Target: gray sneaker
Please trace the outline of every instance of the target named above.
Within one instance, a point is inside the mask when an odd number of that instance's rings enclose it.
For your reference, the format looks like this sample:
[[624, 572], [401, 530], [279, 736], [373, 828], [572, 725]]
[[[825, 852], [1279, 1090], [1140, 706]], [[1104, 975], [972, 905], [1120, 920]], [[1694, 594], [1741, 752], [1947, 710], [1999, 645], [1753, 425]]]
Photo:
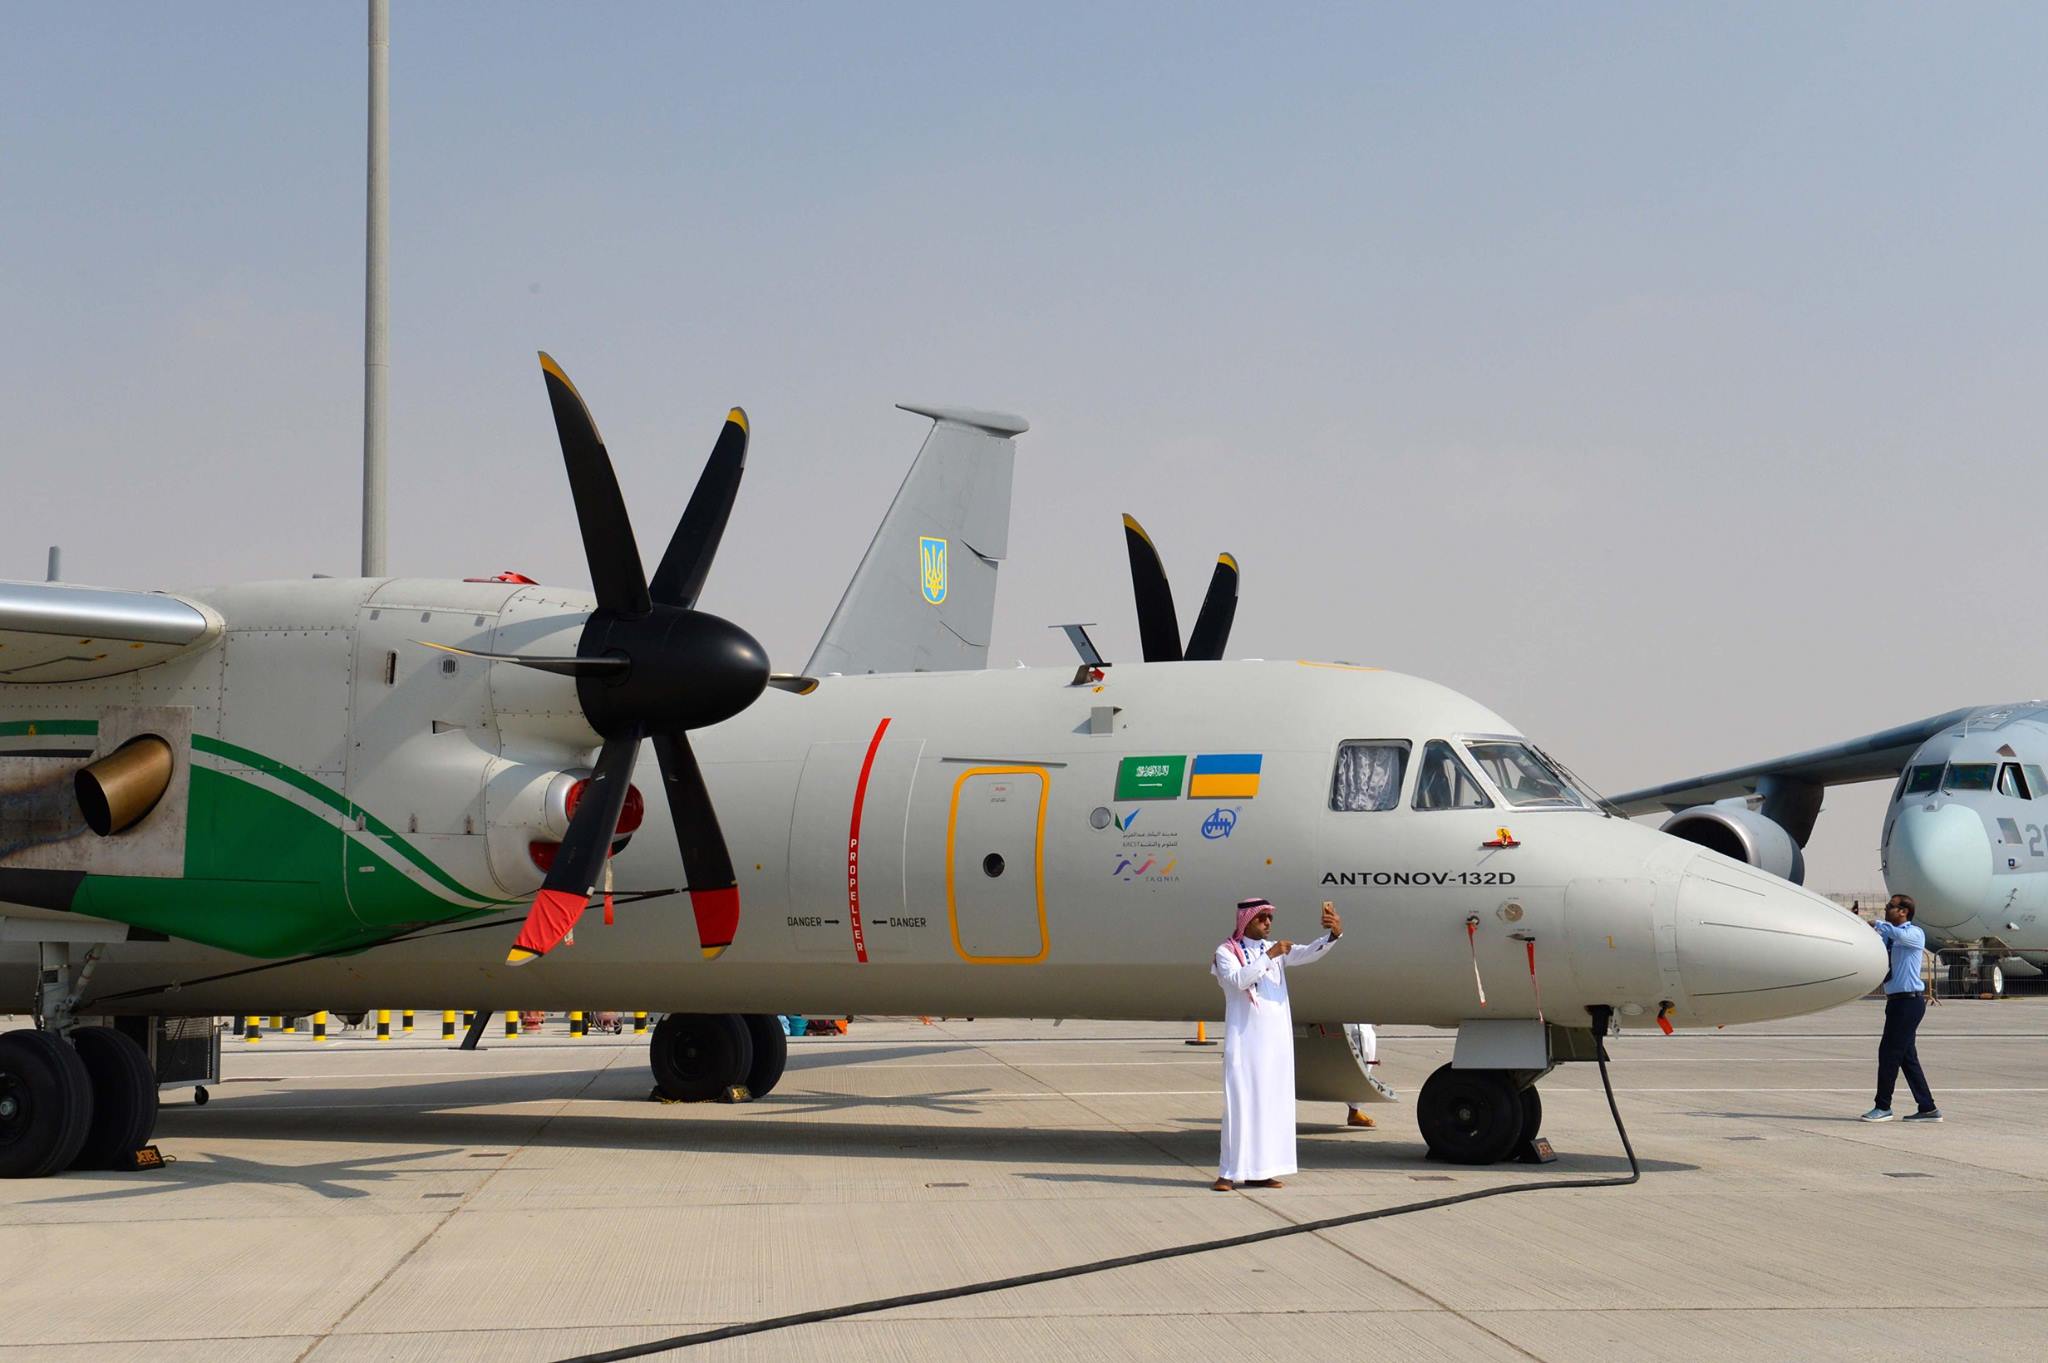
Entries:
[[1894, 1113], [1889, 1109], [1875, 1107], [1862, 1115], [1859, 1120], [1868, 1123], [1886, 1122], [1894, 1120]]
[[1902, 1120], [1910, 1122], [1941, 1122], [1944, 1118], [1939, 1108], [1931, 1108], [1906, 1115]]

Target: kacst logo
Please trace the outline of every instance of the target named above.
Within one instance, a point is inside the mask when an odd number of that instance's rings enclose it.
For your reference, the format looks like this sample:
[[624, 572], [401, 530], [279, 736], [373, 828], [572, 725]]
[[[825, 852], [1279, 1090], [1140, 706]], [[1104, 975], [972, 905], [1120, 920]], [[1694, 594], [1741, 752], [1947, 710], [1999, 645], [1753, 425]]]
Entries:
[[1236, 827], [1239, 816], [1239, 810], [1234, 808], [1218, 807], [1206, 818], [1201, 826], [1201, 834], [1205, 839], [1214, 840], [1228, 838]]
[[928, 603], [936, 606], [944, 602], [948, 589], [948, 573], [947, 562], [948, 542], [945, 538], [920, 537], [920, 577], [923, 597]]
[[1115, 816], [1116, 827], [1122, 832], [1130, 832], [1143, 807], [1133, 809], [1127, 814]]

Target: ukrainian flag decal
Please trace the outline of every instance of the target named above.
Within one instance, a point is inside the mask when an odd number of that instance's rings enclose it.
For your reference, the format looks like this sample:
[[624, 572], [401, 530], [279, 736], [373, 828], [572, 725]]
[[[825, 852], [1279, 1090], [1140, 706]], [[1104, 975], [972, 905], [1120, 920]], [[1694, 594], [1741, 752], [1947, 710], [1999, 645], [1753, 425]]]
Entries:
[[1254, 798], [1259, 792], [1262, 754], [1247, 754], [1211, 754], [1195, 756], [1188, 791], [1189, 799]]
[[938, 605], [944, 601], [948, 588], [947, 559], [948, 542], [945, 538], [920, 537], [920, 572], [923, 597], [929, 604]]

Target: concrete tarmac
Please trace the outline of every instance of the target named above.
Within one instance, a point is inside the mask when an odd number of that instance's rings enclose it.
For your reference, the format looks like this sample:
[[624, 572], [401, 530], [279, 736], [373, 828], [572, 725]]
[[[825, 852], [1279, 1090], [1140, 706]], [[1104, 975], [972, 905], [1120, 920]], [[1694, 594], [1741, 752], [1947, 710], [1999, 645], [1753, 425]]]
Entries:
[[[174, 1092], [157, 1132], [169, 1169], [0, 1184], [0, 1359], [181, 1361], [548, 1360], [749, 1319], [1019, 1273], [1529, 1179], [1559, 1182], [1626, 1169], [1591, 1065], [1564, 1066], [1541, 1086], [1557, 1164], [1477, 1170], [1427, 1164], [1409, 1105], [1376, 1107], [1379, 1131], [1347, 1131], [1337, 1104], [1300, 1108], [1302, 1173], [1281, 1190], [1214, 1194], [1220, 1050], [1185, 1047], [1182, 1029], [1154, 1024], [882, 1021], [792, 1043], [789, 1074], [770, 1097], [745, 1106], [653, 1104], [643, 1044], [630, 1037], [571, 1040], [564, 1026], [465, 1055], [437, 1040], [439, 1013], [420, 1013], [422, 1031], [384, 1045], [354, 1032], [317, 1047], [305, 1036], [227, 1042], [226, 1077], [203, 1108]], [[1947, 1003], [1930, 1011], [1920, 1049], [1947, 1123], [1859, 1125], [1869, 1101], [1881, 1007], [1870, 1000], [1799, 1022], [1612, 1042], [1621, 1109], [1645, 1169], [1637, 1187], [1523, 1194], [1070, 1280], [724, 1343], [665, 1357], [725, 1360], [1123, 1358], [1181, 1362], [1281, 1356], [1470, 1360], [2032, 1358], [2048, 1325], [2048, 999]], [[1382, 1034], [1383, 1075], [1407, 1100], [1450, 1051], [1450, 1034], [1394, 1028]]]

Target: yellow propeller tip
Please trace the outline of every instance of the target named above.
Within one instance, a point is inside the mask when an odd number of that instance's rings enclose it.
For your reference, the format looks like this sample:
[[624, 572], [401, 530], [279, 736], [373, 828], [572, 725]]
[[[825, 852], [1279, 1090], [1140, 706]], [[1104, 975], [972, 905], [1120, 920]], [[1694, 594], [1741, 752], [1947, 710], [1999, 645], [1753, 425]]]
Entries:
[[1219, 555], [1219, 563], [1226, 565], [1234, 572], [1239, 572], [1239, 566], [1237, 561], [1234, 556], [1226, 552]]
[[728, 413], [728, 422], [739, 426], [743, 433], [748, 433], [750, 429], [747, 416], [742, 408], [734, 407]]
[[728, 944], [719, 946], [705, 946], [700, 948], [704, 959], [709, 961], [718, 959], [728, 948]]
[[567, 383], [567, 376], [551, 355], [541, 350], [538, 354], [539, 361], [544, 371]]
[[540, 954], [520, 948], [514, 947], [507, 953], [506, 962], [508, 966], [516, 967], [524, 965], [538, 959]]

